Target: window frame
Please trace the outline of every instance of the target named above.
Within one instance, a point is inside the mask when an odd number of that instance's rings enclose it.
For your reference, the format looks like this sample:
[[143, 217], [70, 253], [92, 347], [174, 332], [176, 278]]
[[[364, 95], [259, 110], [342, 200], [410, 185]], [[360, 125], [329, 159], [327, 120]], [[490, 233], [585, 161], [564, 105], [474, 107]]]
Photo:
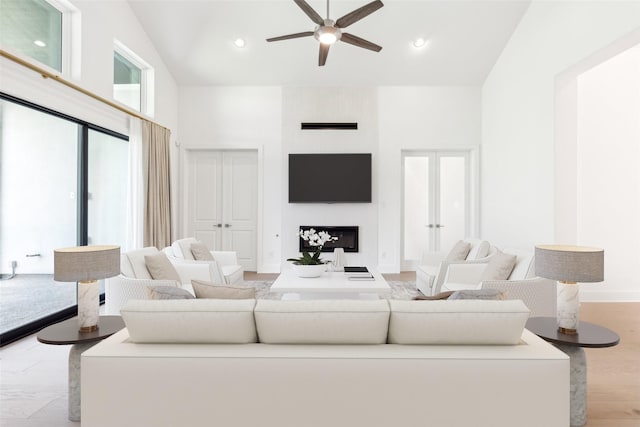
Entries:
[[2, 48], [11, 54], [26, 62], [37, 65], [47, 71], [68, 78], [80, 79], [81, 27], [81, 15], [79, 9], [67, 0], [43, 0], [61, 13], [61, 63], [60, 70], [54, 68], [19, 50], [11, 46], [1, 45]]
[[[155, 72], [153, 67], [120, 41], [114, 38], [114, 58], [116, 53], [124, 58], [139, 69], [141, 73], [140, 84], [140, 108], [139, 112], [144, 114], [150, 117], [154, 117]], [[113, 100], [133, 110], [136, 110], [131, 107], [118, 100], [113, 95]], [[112, 87], [115, 87], [115, 84], [112, 77]]]

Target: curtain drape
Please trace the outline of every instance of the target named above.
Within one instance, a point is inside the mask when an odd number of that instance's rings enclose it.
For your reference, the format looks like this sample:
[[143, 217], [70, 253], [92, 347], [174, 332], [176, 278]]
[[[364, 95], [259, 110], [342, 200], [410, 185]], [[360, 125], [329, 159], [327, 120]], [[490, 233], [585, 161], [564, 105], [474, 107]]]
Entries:
[[144, 246], [154, 246], [161, 249], [171, 244], [170, 184], [169, 154], [170, 150], [170, 130], [148, 121], [142, 121], [143, 159], [143, 166], [145, 193], [144, 225]]
[[129, 147], [128, 170], [127, 203], [126, 238], [126, 247], [122, 248], [123, 252], [143, 247], [144, 241], [144, 208], [145, 204], [144, 189], [142, 137], [142, 122], [139, 118], [129, 117]]

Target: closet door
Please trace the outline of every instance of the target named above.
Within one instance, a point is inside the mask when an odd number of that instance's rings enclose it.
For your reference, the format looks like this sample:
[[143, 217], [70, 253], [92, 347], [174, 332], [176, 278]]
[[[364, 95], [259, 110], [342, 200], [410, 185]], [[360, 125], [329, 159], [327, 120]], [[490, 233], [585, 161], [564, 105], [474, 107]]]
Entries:
[[257, 231], [257, 151], [195, 150], [189, 152], [188, 168], [189, 176], [187, 217], [189, 234], [204, 242], [209, 247], [215, 250], [229, 250], [237, 253], [239, 263], [248, 271], [257, 271], [257, 257], [256, 239]]

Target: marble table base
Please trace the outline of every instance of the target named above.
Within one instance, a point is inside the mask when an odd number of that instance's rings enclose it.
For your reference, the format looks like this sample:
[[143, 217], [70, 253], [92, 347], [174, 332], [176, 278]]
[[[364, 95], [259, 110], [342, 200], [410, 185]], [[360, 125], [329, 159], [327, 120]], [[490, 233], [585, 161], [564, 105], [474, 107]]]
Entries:
[[585, 351], [581, 347], [557, 344], [554, 343], [555, 346], [569, 356], [570, 360], [570, 426], [575, 427], [585, 426], [586, 422], [587, 391], [586, 382], [587, 368]]
[[68, 386], [68, 404], [69, 420], [74, 421], [81, 421], [81, 354], [85, 351], [98, 343], [98, 341], [81, 344], [79, 343], [73, 345], [70, 350], [69, 355]]

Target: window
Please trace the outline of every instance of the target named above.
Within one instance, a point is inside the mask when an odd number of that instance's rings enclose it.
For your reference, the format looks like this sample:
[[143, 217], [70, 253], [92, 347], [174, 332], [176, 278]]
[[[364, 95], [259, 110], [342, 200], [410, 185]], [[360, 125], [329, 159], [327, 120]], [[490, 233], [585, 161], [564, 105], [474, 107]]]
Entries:
[[152, 68], [138, 56], [121, 43], [116, 41], [114, 49], [114, 62], [113, 95], [114, 99], [135, 110], [153, 117], [153, 95], [154, 73]]
[[53, 281], [53, 249], [88, 244], [124, 244], [125, 230], [128, 142], [125, 136], [0, 93], [0, 342], [4, 344], [34, 331], [50, 323], [75, 315], [76, 297], [76, 284]]
[[46, 68], [56, 71], [67, 77], [80, 78], [80, 11], [67, 0], [0, 0], [0, 47], [26, 60], [35, 60]]

